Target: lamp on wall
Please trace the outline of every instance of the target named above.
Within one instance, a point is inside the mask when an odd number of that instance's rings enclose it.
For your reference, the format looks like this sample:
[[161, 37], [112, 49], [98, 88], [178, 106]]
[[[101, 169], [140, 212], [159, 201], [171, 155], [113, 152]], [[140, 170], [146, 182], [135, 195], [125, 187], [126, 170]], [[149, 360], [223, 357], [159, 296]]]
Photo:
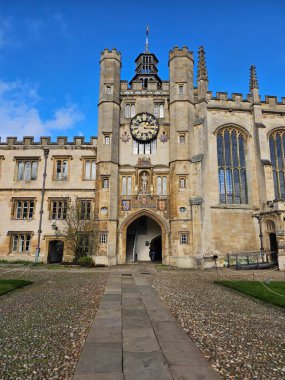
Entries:
[[55, 221], [54, 221], [51, 226], [52, 228], [52, 230], [57, 231], [58, 229], [58, 228]]

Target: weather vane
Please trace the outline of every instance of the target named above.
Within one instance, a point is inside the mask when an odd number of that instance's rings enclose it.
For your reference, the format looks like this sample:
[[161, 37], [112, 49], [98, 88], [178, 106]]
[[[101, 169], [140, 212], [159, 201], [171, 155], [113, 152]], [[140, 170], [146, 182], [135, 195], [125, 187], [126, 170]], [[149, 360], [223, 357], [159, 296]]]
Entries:
[[145, 49], [145, 53], [149, 53], [149, 43], [148, 39], [149, 31], [149, 25], [147, 25], [146, 28], [146, 40]]

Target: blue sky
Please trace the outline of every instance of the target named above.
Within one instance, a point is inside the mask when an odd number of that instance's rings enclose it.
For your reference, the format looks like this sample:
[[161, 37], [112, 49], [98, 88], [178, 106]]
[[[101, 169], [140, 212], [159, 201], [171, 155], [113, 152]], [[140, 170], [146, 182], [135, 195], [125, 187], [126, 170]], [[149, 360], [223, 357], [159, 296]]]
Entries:
[[97, 111], [99, 79], [99, 56], [102, 49], [115, 47], [121, 52], [123, 60], [122, 79], [131, 79], [134, 72], [134, 59], [144, 48], [146, 23], [150, 25], [150, 50], [156, 54], [159, 60], [159, 73], [162, 79], [168, 79], [168, 52], [174, 46], [186, 45], [195, 52], [196, 61], [198, 47], [202, 44], [206, 49], [209, 78], [209, 89], [214, 92], [221, 91], [248, 93], [249, 65], [256, 64], [261, 95], [285, 96], [285, 45], [284, 40], [285, 0], [203, 0], [173, 1], [165, 0], [123, 1], [107, 0], [103, 1], [87, 0], [0, 0], [0, 134], [3, 140], [7, 136], [35, 135], [37, 140], [40, 135], [51, 135], [54, 141], [57, 135], [65, 135], [71, 138], [76, 135], [92, 136], [97, 134]]

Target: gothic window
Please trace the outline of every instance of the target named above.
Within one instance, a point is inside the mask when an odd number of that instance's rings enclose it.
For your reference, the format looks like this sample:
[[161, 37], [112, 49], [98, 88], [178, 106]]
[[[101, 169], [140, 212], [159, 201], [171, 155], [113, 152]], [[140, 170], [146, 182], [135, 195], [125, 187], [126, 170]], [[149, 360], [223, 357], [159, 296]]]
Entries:
[[108, 135], [107, 134], [104, 138], [104, 143], [107, 145], [111, 144], [110, 143], [110, 136]]
[[154, 116], [158, 118], [164, 118], [164, 105], [162, 104], [155, 104], [154, 107]]
[[21, 234], [14, 234], [11, 236], [12, 240], [11, 248], [12, 252], [27, 253], [30, 251], [30, 248], [31, 234], [23, 233], [19, 233]]
[[162, 191], [162, 180], [160, 176], [157, 178], [157, 195], [161, 195]]
[[184, 177], [180, 177], [179, 180], [179, 185], [180, 189], [186, 188], [186, 178]]
[[66, 200], [52, 200], [51, 202], [50, 215], [50, 219], [57, 220], [62, 220], [66, 219], [66, 218], [68, 203]]
[[90, 220], [91, 218], [91, 200], [79, 200], [79, 206], [80, 220]]
[[31, 220], [33, 218], [34, 210], [34, 200], [16, 200], [14, 206], [15, 213], [14, 216], [15, 219]]
[[185, 134], [180, 134], [179, 137], [179, 142], [180, 144], [184, 144], [185, 142]]
[[131, 106], [131, 117], [134, 117], [136, 112], [135, 111], [135, 106], [133, 103]]
[[87, 180], [95, 180], [96, 176], [96, 161], [91, 159], [86, 159], [84, 162], [85, 167], [84, 172], [84, 179]]
[[125, 118], [130, 118], [131, 113], [130, 110], [130, 106], [131, 105], [127, 104], [125, 106]]
[[183, 95], [184, 93], [184, 85], [179, 85], [178, 88], [179, 95]]
[[135, 140], [133, 140], [133, 154], [137, 155], [138, 154], [156, 154], [157, 146], [157, 140], [155, 139], [150, 142], [146, 143], [142, 143]]
[[157, 179], [157, 195], [167, 195], [167, 178], [166, 176], [160, 177], [162, 176], [158, 176]]
[[22, 161], [17, 161], [17, 180], [24, 180], [26, 181], [31, 180], [35, 180], [37, 179], [38, 163], [37, 161], [25, 160], [26, 161], [20, 160]]
[[111, 95], [112, 93], [112, 86], [111, 85], [107, 85], [106, 87], [106, 91], [107, 95]]
[[127, 189], [127, 178], [124, 176], [122, 179], [122, 195], [126, 195]]
[[235, 204], [244, 204], [248, 203], [247, 186], [247, 181], [245, 157], [245, 136], [239, 131], [233, 128], [226, 128], [219, 132], [217, 136], [218, 171], [219, 185], [220, 203]]
[[67, 180], [68, 178], [68, 160], [64, 159], [57, 159], [55, 162], [55, 179], [58, 180]]
[[272, 133], [269, 138], [270, 151], [273, 174], [273, 177], [275, 196], [276, 199], [285, 199], [285, 130], [279, 130]]
[[127, 195], [131, 195], [132, 193], [132, 180], [131, 176], [128, 176], [127, 183]]
[[109, 188], [109, 178], [102, 178], [102, 188]]

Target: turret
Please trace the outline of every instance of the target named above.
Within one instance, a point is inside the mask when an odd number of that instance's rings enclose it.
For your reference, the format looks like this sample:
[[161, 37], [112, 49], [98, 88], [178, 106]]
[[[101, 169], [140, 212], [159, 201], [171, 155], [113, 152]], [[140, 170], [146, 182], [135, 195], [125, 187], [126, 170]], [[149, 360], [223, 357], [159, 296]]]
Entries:
[[260, 103], [259, 90], [258, 79], [257, 81], [256, 67], [253, 65], [251, 65], [250, 70], [250, 79], [249, 88], [250, 92], [252, 95], [252, 99], [253, 103]]
[[208, 75], [205, 57], [205, 51], [203, 47], [204, 46], [200, 46], [198, 53], [198, 70], [197, 74], [198, 92], [198, 100], [200, 100], [205, 99], [208, 89]]
[[118, 164], [119, 129], [120, 105], [120, 82], [121, 60], [121, 54], [115, 49], [110, 50], [104, 49], [101, 54], [100, 65], [100, 84], [99, 107], [98, 144], [98, 161], [110, 161]]

